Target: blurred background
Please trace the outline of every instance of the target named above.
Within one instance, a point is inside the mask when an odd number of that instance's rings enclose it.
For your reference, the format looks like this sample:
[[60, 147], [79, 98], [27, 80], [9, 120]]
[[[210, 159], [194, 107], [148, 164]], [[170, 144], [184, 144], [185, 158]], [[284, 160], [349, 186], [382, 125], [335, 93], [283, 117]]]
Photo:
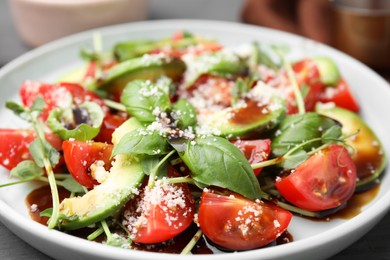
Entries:
[[[119, 23], [136, 20], [177, 19], [207, 19], [249, 23], [283, 30], [308, 37], [335, 47], [354, 56], [370, 66], [390, 81], [390, 0], [233, 0], [107, 0], [112, 8], [117, 3], [115, 17], [106, 15], [108, 6], [93, 7], [82, 5], [86, 2], [95, 2], [92, 0], [0, 0], [0, 67], [6, 64], [29, 50], [46, 42], [70, 33], [108, 24]], [[389, 216], [370, 232], [356, 243], [336, 256], [331, 260], [352, 259], [390, 259], [390, 250], [387, 243], [390, 232], [390, 220]], [[2, 243], [0, 243], [0, 259], [50, 259], [26, 244], [14, 235], [0, 223], [0, 231]], [[66, 2], [65, 7], [58, 9], [62, 2]], [[130, 3], [137, 6], [129, 7]]]
[[85, 0], [0, 0], [0, 65], [3, 65], [32, 48], [61, 37], [77, 32], [107, 25], [142, 20], [171, 19], [206, 19], [232, 21], [259, 25], [286, 31], [304, 36], [332, 46], [360, 60], [376, 70], [389, 80], [390, 76], [390, 0], [237, 0]]

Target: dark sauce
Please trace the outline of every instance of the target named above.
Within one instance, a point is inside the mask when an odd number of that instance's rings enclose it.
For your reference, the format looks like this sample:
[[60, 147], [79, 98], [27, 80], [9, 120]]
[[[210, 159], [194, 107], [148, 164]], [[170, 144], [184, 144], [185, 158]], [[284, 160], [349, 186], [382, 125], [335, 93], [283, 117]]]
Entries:
[[[50, 186], [43, 186], [37, 189], [36, 189], [29, 193], [25, 201], [26, 205], [29, 210], [29, 214], [32, 220], [47, 226], [48, 217], [40, 216], [40, 213], [45, 210], [52, 207], [52, 198], [51, 193]], [[59, 186], [58, 189], [59, 197], [60, 201], [70, 196], [70, 192], [65, 189]]]
[[346, 220], [351, 219], [361, 213], [363, 207], [371, 202], [377, 195], [379, 191], [380, 185], [376, 185], [370, 189], [363, 192], [356, 193], [348, 200], [346, 204], [339, 207], [340, 208], [333, 209], [328, 212], [319, 212], [318, 218], [304, 217], [307, 219], [314, 221], [324, 222], [330, 221], [333, 219], [342, 219]]
[[359, 193], [355, 193], [352, 197], [352, 198], [348, 200], [346, 206], [341, 210], [329, 216], [330, 219], [340, 218], [343, 219], [350, 219], [356, 216], [361, 213], [363, 207], [372, 201], [377, 195], [380, 189], [380, 185], [377, 185], [366, 191]]
[[[246, 102], [246, 106], [233, 111], [232, 110], [232, 114], [230, 118], [230, 122], [234, 124], [241, 125], [248, 125], [254, 123], [252, 122], [257, 122], [269, 115], [268, 109], [267, 108], [267, 104], [263, 105], [259, 105], [259, 102], [250, 100]], [[265, 114], [264, 111], [268, 111]]]

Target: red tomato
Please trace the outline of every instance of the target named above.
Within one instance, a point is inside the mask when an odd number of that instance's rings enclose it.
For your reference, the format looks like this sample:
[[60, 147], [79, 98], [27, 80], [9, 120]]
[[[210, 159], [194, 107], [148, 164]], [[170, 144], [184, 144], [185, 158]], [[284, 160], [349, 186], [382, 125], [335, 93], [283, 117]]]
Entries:
[[[36, 135], [34, 130], [28, 129], [0, 129], [0, 164], [4, 166], [6, 169], [10, 170], [16, 166], [20, 162], [24, 160], [33, 159], [29, 151], [29, 145], [36, 139]], [[48, 133], [44, 136], [48, 142], [52, 144], [55, 149], [61, 150], [62, 140], [53, 133]]]
[[352, 93], [349, 86], [344, 79], [340, 79], [339, 83], [335, 86], [331, 86], [326, 88], [324, 92], [321, 96], [321, 102], [332, 102], [336, 104], [336, 106], [337, 106], [350, 110], [354, 112], [358, 112], [360, 108], [358, 103]]
[[339, 145], [332, 145], [313, 155], [303, 163], [298, 166], [291, 174], [276, 181], [275, 186], [283, 197], [291, 203], [303, 209], [311, 211], [320, 211], [334, 208], [339, 206], [346, 202], [354, 193], [356, 184], [356, 167], [346, 148]]
[[233, 83], [227, 79], [222, 77], [210, 75], [205, 74], [205, 75], [200, 76], [188, 90], [190, 96], [197, 97], [207, 100], [207, 105], [211, 106], [216, 105], [224, 107], [228, 107], [232, 105], [231, 104]]
[[[140, 194], [131, 200], [126, 206], [124, 213], [124, 221], [125, 225], [132, 234], [132, 238], [134, 242], [148, 244], [164, 242], [176, 236], [182, 232], [192, 223], [194, 215], [194, 200], [187, 184], [183, 183], [179, 184], [170, 184], [162, 182], [161, 184], [155, 183], [154, 187], [150, 190], [147, 186], [141, 190]], [[171, 167], [169, 167], [169, 176], [179, 176], [179, 174]]]
[[[96, 75], [97, 66], [96, 62], [92, 61], [87, 66], [86, 71], [84, 75], [84, 80], [87, 79], [95, 79]], [[117, 62], [113, 61], [106, 64], [102, 65], [102, 68], [100, 68], [104, 71], [109, 69], [113, 67], [116, 63]]]
[[[309, 59], [305, 59], [300, 61], [293, 64], [292, 68], [295, 73], [295, 77], [297, 81], [298, 87], [302, 90], [303, 86], [306, 86], [308, 88], [304, 98], [305, 107], [306, 111], [313, 111], [316, 103], [320, 100], [320, 96], [324, 89], [324, 85], [321, 83], [319, 71], [316, 65], [313, 60]], [[296, 100], [293, 88], [290, 83], [286, 84], [284, 80], [282, 84], [276, 87], [280, 89], [285, 95], [286, 100], [287, 104], [287, 114], [294, 114], [298, 112], [298, 108], [296, 104]], [[287, 78], [287, 82], [290, 82], [288, 78]], [[287, 77], [287, 75], [283, 76]]]
[[88, 188], [92, 188], [99, 183], [91, 176], [91, 171], [90, 166], [97, 161], [100, 160], [104, 162], [104, 167], [107, 171], [111, 166], [111, 162], [110, 158], [113, 146], [109, 144], [97, 142], [66, 141], [65, 141], [63, 143], [63, 149], [65, 162], [68, 169], [73, 178], [82, 185]]
[[216, 244], [224, 248], [235, 250], [247, 250], [262, 247], [272, 242], [284, 232], [289, 224], [292, 217], [291, 213], [273, 204], [260, 201], [254, 202], [238, 194], [227, 192], [221, 194], [211, 191], [203, 191], [198, 213], [200, 228], [207, 237]]
[[[233, 144], [242, 151], [245, 156], [250, 164], [253, 164], [261, 162], [268, 159], [270, 152], [271, 147], [270, 149], [271, 140], [269, 139], [260, 139], [256, 140], [240, 140], [232, 141]], [[261, 172], [262, 168], [259, 168], [254, 170], [254, 172], [256, 176]]]
[[27, 107], [31, 107], [33, 103], [37, 97], [41, 97], [46, 102], [45, 107], [40, 116], [43, 120], [46, 120], [51, 110], [58, 107], [61, 108], [65, 108], [71, 106], [72, 104], [79, 105], [86, 101], [93, 101], [97, 103], [102, 106], [105, 111], [109, 110], [105, 106], [103, 100], [91, 91], [84, 88], [80, 85], [72, 83], [66, 83], [50, 84], [38, 82], [29, 81], [25, 81], [22, 85], [20, 90], [20, 94], [23, 104]]
[[115, 130], [117, 128], [125, 121], [127, 120], [127, 118], [123, 116], [119, 115], [113, 115], [109, 113], [107, 113], [104, 119], [99, 133], [94, 139], [95, 141], [100, 142], [112, 143], [112, 134]]

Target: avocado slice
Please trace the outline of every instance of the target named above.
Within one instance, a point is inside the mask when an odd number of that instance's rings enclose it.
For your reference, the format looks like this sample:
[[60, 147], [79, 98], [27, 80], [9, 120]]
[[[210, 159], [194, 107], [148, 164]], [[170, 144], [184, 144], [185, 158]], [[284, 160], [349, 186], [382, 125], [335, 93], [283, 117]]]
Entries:
[[229, 78], [234, 78], [243, 74], [247, 68], [244, 63], [239, 56], [234, 53], [230, 51], [219, 51], [221, 52], [207, 53], [199, 56], [194, 59], [187, 62], [187, 70], [184, 76], [184, 86], [189, 87], [194, 84], [197, 79], [201, 76], [206, 74], [211, 75], [224, 77]]
[[354, 148], [355, 152], [351, 155], [357, 167], [357, 175], [358, 179], [356, 189], [356, 191], [363, 191], [375, 185], [386, 167], [387, 162], [384, 148], [379, 139], [369, 126], [356, 114], [354, 112], [338, 107], [331, 107], [323, 105], [319, 105], [315, 108], [319, 113], [327, 116], [339, 121], [342, 125], [342, 131], [344, 135], [349, 135], [359, 131], [357, 135], [347, 139], [347, 144]]
[[102, 82], [98, 85], [97, 89], [103, 90], [110, 94], [119, 95], [128, 82], [137, 79], [142, 79], [154, 81], [163, 76], [169, 77], [174, 81], [178, 81], [186, 69], [185, 63], [179, 59], [175, 58], [171, 58], [165, 55], [160, 54], [152, 55], [146, 54], [141, 57], [128, 60], [118, 64], [107, 71], [105, 77]]
[[317, 66], [320, 76], [320, 80], [324, 85], [329, 86], [334, 86], [339, 82], [340, 78], [340, 73], [338, 68], [336, 64], [331, 58], [325, 57], [318, 57], [313, 59], [313, 60]]
[[214, 111], [206, 114], [206, 116], [198, 115], [199, 123], [202, 126], [206, 126], [218, 130], [220, 135], [228, 138], [228, 139], [240, 137], [241, 138], [251, 137], [265, 132], [275, 127], [285, 115], [285, 105], [283, 100], [277, 96], [273, 96], [267, 103], [260, 105], [260, 101], [247, 100], [244, 105], [235, 108], [233, 107], [226, 108], [218, 111]]
[[[60, 213], [68, 217], [76, 216], [76, 218], [71, 218], [62, 222], [60, 226], [62, 230], [73, 230], [88, 226], [105, 219], [119, 211], [132, 197], [141, 183], [145, 175], [142, 168], [141, 163], [137, 158], [126, 155], [117, 155], [106, 180], [101, 184], [95, 187], [84, 195], [80, 197], [67, 198], [60, 203]], [[127, 133], [137, 128], [141, 125], [136, 119], [132, 118], [124, 122], [113, 134], [114, 146], [120, 138]]]

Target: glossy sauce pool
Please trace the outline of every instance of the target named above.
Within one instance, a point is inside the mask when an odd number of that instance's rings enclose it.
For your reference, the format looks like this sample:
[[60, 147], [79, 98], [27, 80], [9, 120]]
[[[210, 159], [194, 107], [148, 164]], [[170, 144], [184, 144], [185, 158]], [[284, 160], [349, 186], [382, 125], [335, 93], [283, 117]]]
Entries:
[[[137, 250], [168, 253], [180, 253], [192, 238], [199, 228], [193, 223], [188, 229], [178, 236], [164, 243], [149, 245], [145, 245], [134, 243], [132, 244], [132, 248]], [[46, 209], [52, 207], [52, 200], [49, 186], [43, 186], [31, 192], [26, 199], [26, 204], [31, 218], [35, 221], [44, 225], [46, 225], [48, 218], [40, 216], [40, 213]], [[329, 221], [335, 218], [349, 219], [357, 215], [361, 212], [361, 208], [373, 200], [378, 193], [380, 185], [379, 185], [365, 192], [355, 194], [348, 202], [346, 207], [340, 211], [332, 215], [322, 219], [309, 219], [316, 221]], [[193, 254], [215, 254], [233, 252], [222, 249], [214, 245], [203, 235], [202, 236], [192, 251]], [[286, 231], [275, 241], [267, 246], [275, 246], [291, 242], [293, 241], [293, 235]], [[74, 231], [68, 233], [71, 235], [83, 238], [85, 238], [96, 230], [88, 227]], [[58, 187], [60, 199], [61, 200], [70, 196], [70, 192], [61, 187]], [[101, 235], [94, 240], [96, 242], [103, 242], [105, 238], [104, 235]]]

